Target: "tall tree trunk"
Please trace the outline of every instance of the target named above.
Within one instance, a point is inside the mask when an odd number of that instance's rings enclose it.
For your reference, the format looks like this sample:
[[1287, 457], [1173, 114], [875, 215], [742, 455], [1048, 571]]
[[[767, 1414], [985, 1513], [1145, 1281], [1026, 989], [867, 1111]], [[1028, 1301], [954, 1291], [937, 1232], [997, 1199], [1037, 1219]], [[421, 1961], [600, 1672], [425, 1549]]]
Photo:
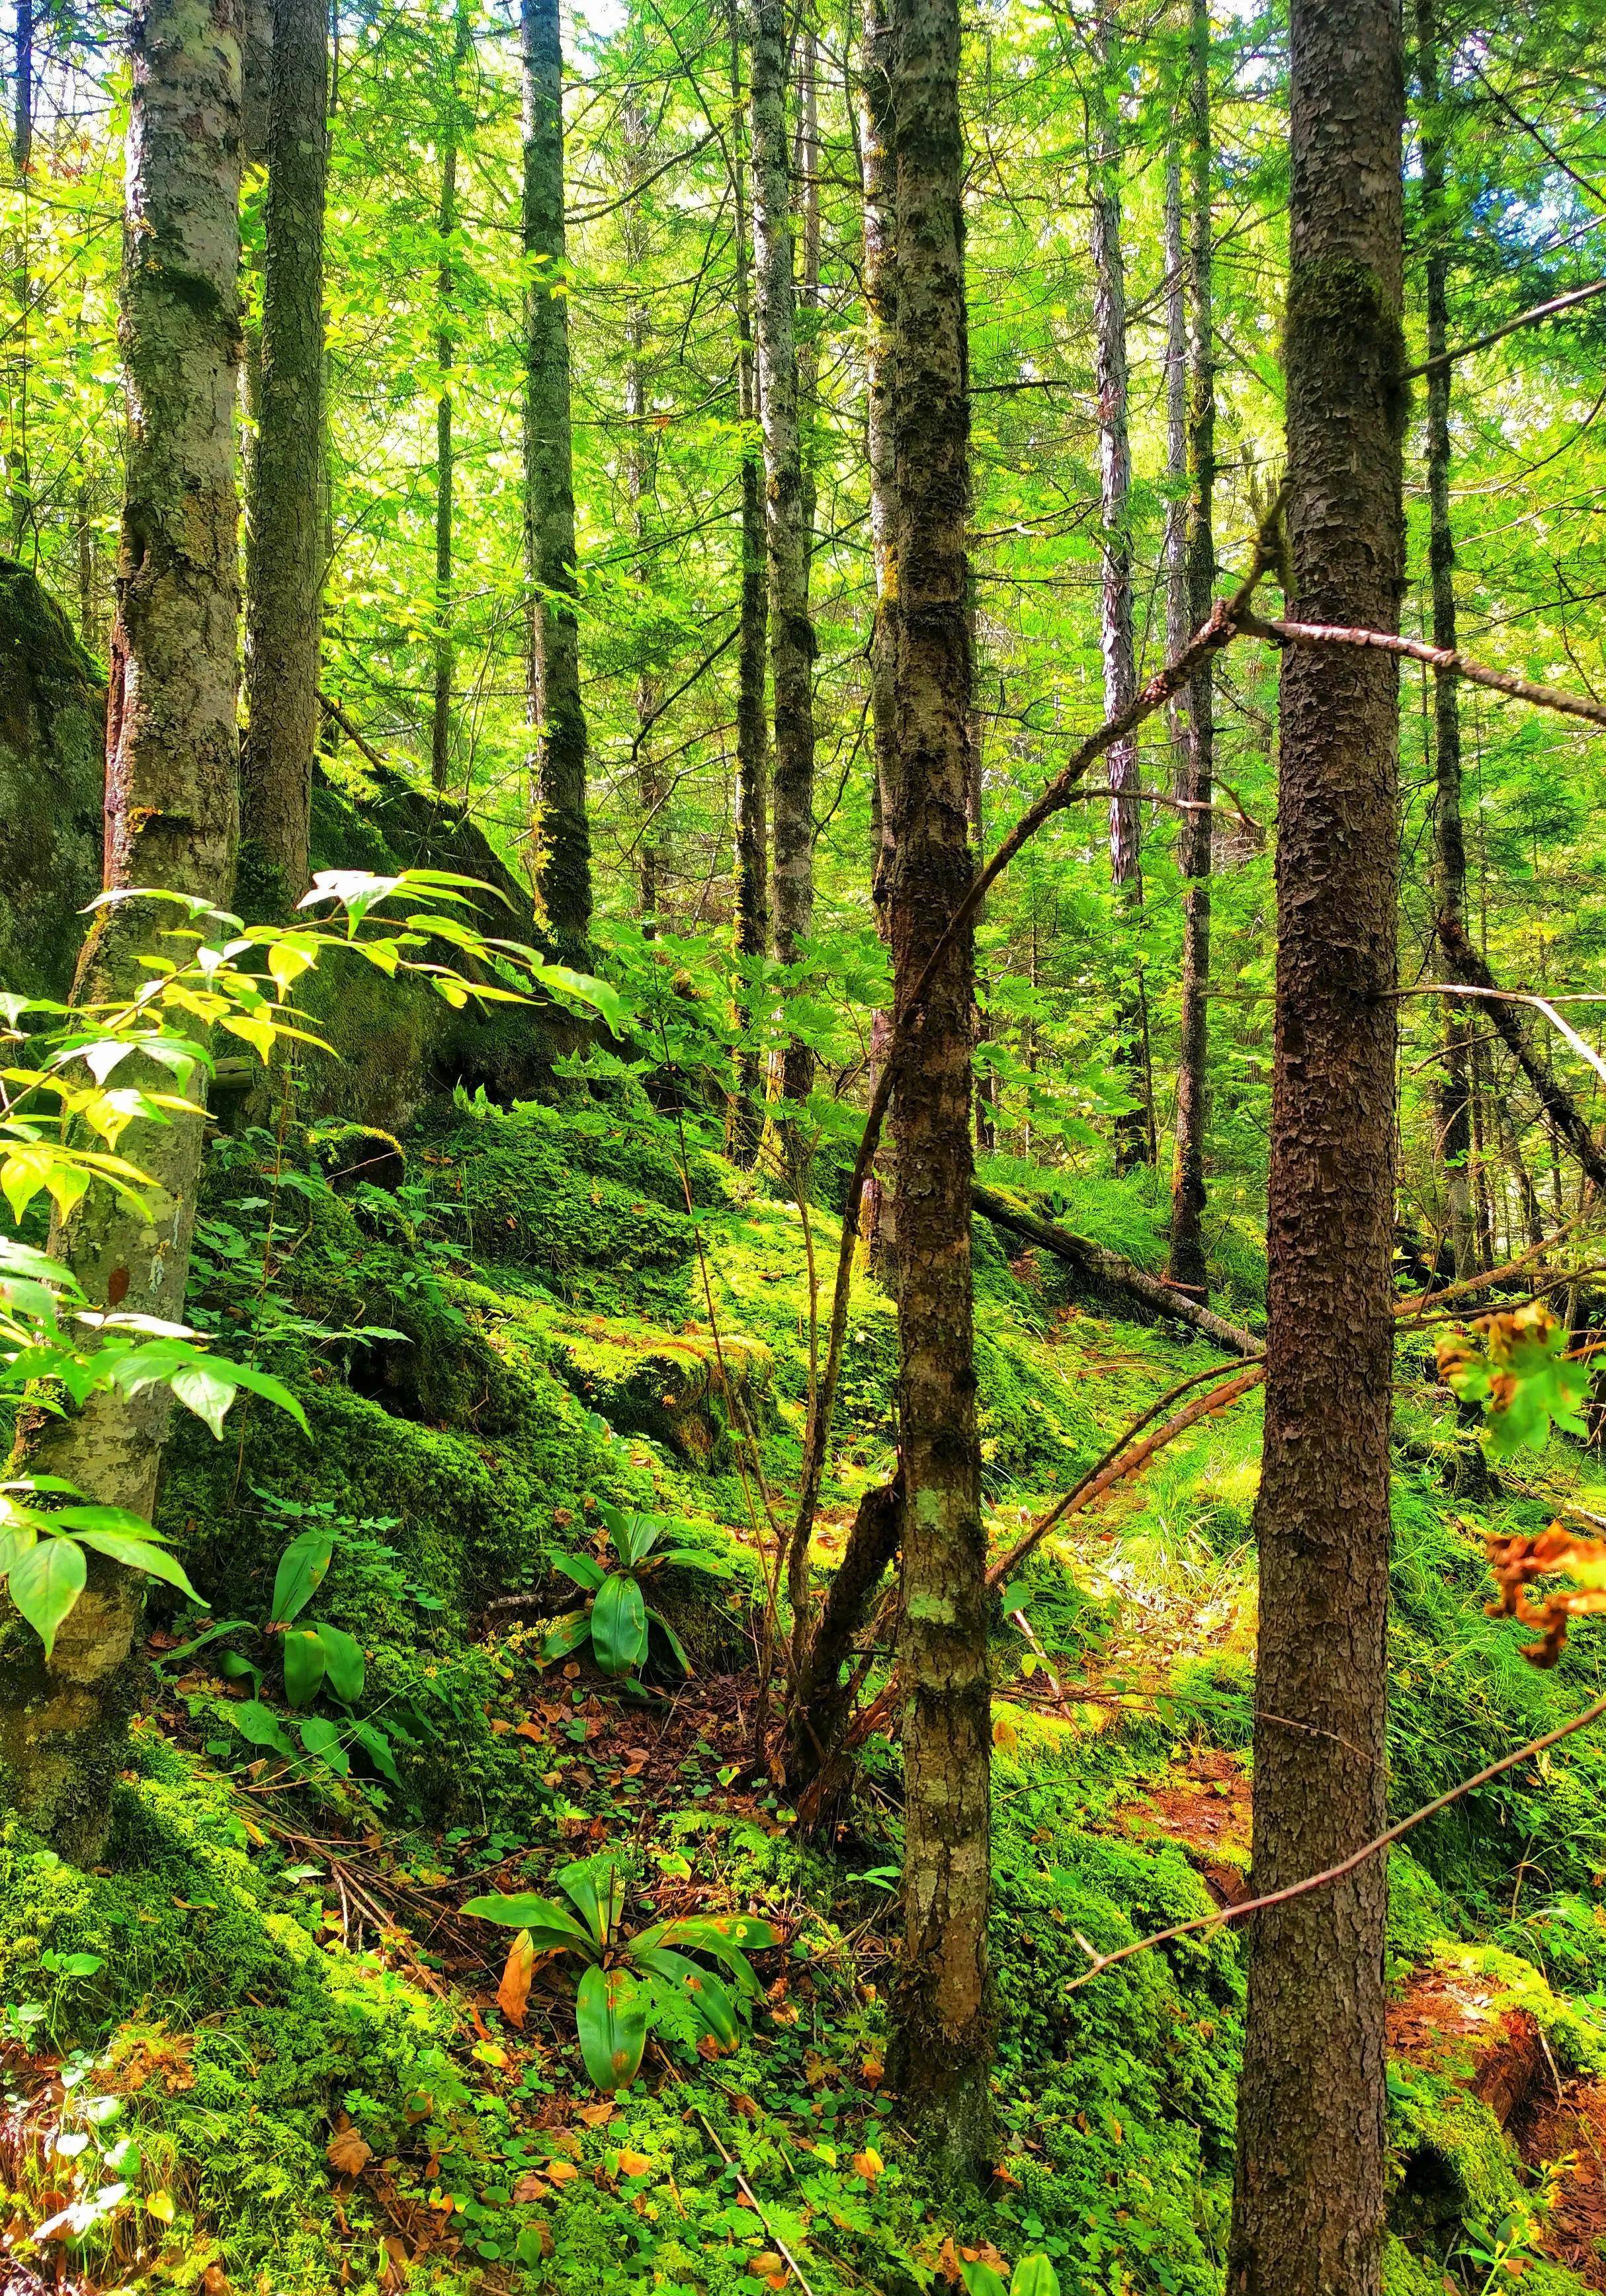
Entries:
[[[786, 114], [788, 10], [784, 0], [755, 0], [751, 83], [757, 341], [767, 499], [768, 596], [774, 717], [773, 817], [775, 955], [783, 966], [796, 964], [811, 929], [813, 895], [813, 635], [807, 599], [809, 544], [800, 443], [790, 175]], [[795, 1039], [787, 1046], [781, 1073], [785, 1096], [794, 1103], [805, 1100], [812, 1086], [813, 1056]]]
[[550, 934], [564, 962], [589, 963], [592, 891], [587, 791], [587, 732], [580, 684], [569, 345], [566, 303], [562, 53], [557, 0], [521, 0], [523, 117], [523, 240], [525, 257], [539, 263], [527, 299], [524, 447], [526, 573], [529, 586], [528, 712], [536, 734], [535, 791], [540, 820], [539, 888]]
[[[1447, 285], [1450, 232], [1445, 206], [1445, 142], [1440, 101], [1434, 0], [1416, 0], [1417, 65], [1421, 108], [1423, 223], [1427, 239], [1426, 286], [1427, 350], [1430, 360], [1448, 348]], [[1459, 1278], [1475, 1272], [1478, 1256], [1471, 1189], [1472, 1131], [1468, 1041], [1474, 1024], [1462, 1000], [1445, 999], [1444, 1068], [1437, 1092], [1437, 1129], [1445, 1179], [1451, 1245]], [[1467, 919], [1467, 867], [1462, 814], [1462, 747], [1457, 683], [1453, 676], [1434, 674], [1434, 741], [1436, 865], [1435, 896], [1440, 915], [1454, 920], [1464, 935]], [[1454, 651], [1457, 644], [1450, 493], [1452, 367], [1434, 367], [1427, 380], [1427, 470], [1429, 480], [1432, 644]]]
[[[12, 263], [12, 290], [16, 306], [15, 382], [11, 393], [12, 404], [7, 459], [14, 553], [21, 558], [34, 520], [29, 441], [29, 324], [32, 298], [29, 260], [28, 207], [24, 200]], [[33, 137], [35, 8], [32, 0], [17, 0], [14, 19], [14, 75], [12, 148], [16, 172], [24, 184], [30, 169]]]
[[[1131, 478], [1124, 266], [1121, 239], [1120, 157], [1117, 79], [1120, 34], [1113, 20], [1098, 25], [1091, 76], [1090, 183], [1094, 291], [1095, 378], [1100, 448], [1101, 545], [1103, 566], [1101, 626], [1106, 715], [1114, 717], [1129, 707], [1136, 690], [1132, 593]], [[1117, 1060], [1126, 1074], [1133, 1105], [1116, 1120], [1116, 1166], [1122, 1172], [1151, 1160], [1152, 1111], [1141, 995], [1131, 984], [1119, 992], [1117, 1016]], [[1111, 746], [1107, 758], [1110, 786], [1109, 837], [1112, 879], [1125, 906], [1141, 904], [1140, 768], [1136, 739], [1127, 738]], [[1130, 951], [1123, 951], [1122, 972], [1129, 982], [1136, 980]]]
[[[1186, 549], [1189, 511], [1186, 485], [1188, 472], [1188, 317], [1189, 285], [1185, 247], [1181, 145], [1174, 139], [1166, 148], [1163, 217], [1163, 258], [1166, 278], [1167, 343], [1165, 358], [1166, 474], [1173, 489], [1166, 505], [1163, 555], [1165, 586], [1166, 659], [1176, 660], [1190, 637]], [[1186, 776], [1185, 745], [1186, 691], [1174, 698], [1169, 712], [1179, 787]]]
[[[866, 0], [859, 94], [862, 213], [862, 283], [866, 317], [866, 436], [875, 607], [869, 653], [872, 743], [872, 893], [878, 930], [885, 939], [889, 931], [888, 898], [899, 802], [889, 588], [894, 506], [890, 337], [895, 275], [892, 260], [891, 35], [886, 0]], [[862, 1221], [870, 1267], [882, 1281], [895, 1290], [897, 1265], [894, 1146], [885, 1133], [864, 1196]], [[879, 1010], [871, 1017], [872, 1091], [891, 1038], [889, 1018]]]
[[[918, 1059], [902, 1070], [896, 1093], [901, 1446], [905, 1491], [900, 1663], [906, 1686], [902, 1735], [905, 1765], [904, 1946], [894, 1999], [893, 2078], [932, 2158], [972, 2174], [987, 2163], [993, 2125], [989, 2087], [994, 2027], [988, 1953], [991, 1726], [970, 1272], [972, 935], [965, 931], [944, 956], [928, 995]], [[899, 782], [889, 899], [898, 1014], [973, 876], [967, 820], [972, 672], [966, 553], [969, 489], [958, 0], [894, 0], [891, 109], [894, 181], [892, 414], [894, 480], [890, 622]]]
[[[736, 262], [738, 406], [745, 430], [741, 472], [741, 584], [737, 718], [737, 954], [744, 969], [757, 968], [768, 955], [770, 922], [768, 865], [769, 748], [766, 700], [768, 626], [765, 512], [762, 454], [759, 441], [758, 367], [753, 326], [738, 0], [729, 0], [731, 92], [731, 172]], [[737, 1163], [749, 1168], [756, 1159], [762, 1131], [762, 1075], [758, 1054], [749, 1046], [739, 1054], [733, 1147]], [[753, 1029], [756, 1014], [745, 991], [739, 1018], [745, 1033]]]
[[[1182, 814], [1177, 855], [1184, 875], [1182, 965], [1169, 1265], [1171, 1280], [1207, 1299], [1207, 1275], [1202, 1225], [1207, 1199], [1205, 1174], [1210, 952], [1214, 718], [1214, 655], [1196, 672], [1177, 719], [1182, 741], [1178, 794], [1192, 809]], [[1208, 617], [1214, 595], [1215, 373], [1212, 293], [1213, 234], [1208, 0], [1192, 0], [1189, 61], [1189, 248], [1187, 267], [1187, 440], [1186, 625], [1195, 629]]]
[[[108, 732], [105, 884], [172, 889], [226, 905], [231, 894], [236, 836], [237, 509], [233, 463], [239, 352], [240, 0], [215, 0], [200, 8], [152, 0], [132, 16], [133, 78], [120, 332], [131, 406]], [[128, 1659], [143, 1608], [143, 1578], [92, 1556], [87, 1587], [62, 1628], [50, 1662], [6, 1605], [0, 1640], [0, 1796], [79, 1863], [96, 1857], [124, 1746]], [[150, 1177], [146, 1219], [108, 1189], [90, 1194], [50, 1242], [95, 1305], [175, 1321], [183, 1309], [203, 1139], [202, 1119], [177, 1118], [169, 1126], [135, 1123], [119, 1146]], [[99, 1393], [79, 1413], [35, 1425], [23, 1446], [25, 1472], [64, 1477], [100, 1503], [150, 1513], [169, 1410], [166, 1390], [152, 1387], [134, 1397]], [[128, 995], [172, 921], [169, 906], [130, 902], [99, 912], [85, 945], [74, 992], [80, 1004]], [[153, 1065], [143, 1082], [171, 1084]]]
[[33, 49], [35, 18], [33, 0], [16, 0], [14, 13], [14, 60], [12, 136], [12, 160], [19, 176], [26, 175], [31, 164], [34, 71]]
[[457, 337], [454, 235], [457, 228], [457, 172], [462, 125], [459, 111], [460, 75], [472, 46], [466, 10], [459, 4], [454, 14], [453, 42], [441, 142], [441, 167], [437, 222], [441, 248], [436, 277], [439, 316], [436, 348], [442, 384], [437, 402], [437, 439], [434, 533], [435, 627], [431, 732], [432, 786], [443, 793], [449, 777], [452, 699], [456, 652], [453, 623], [454, 482], [454, 406], [451, 385]]
[[[1279, 803], [1277, 1012], [1269, 1201], [1268, 1361], [1262, 1483], [1256, 1510], [1260, 1573], [1254, 1806], [1254, 1887], [1270, 1892], [1341, 1858], [1382, 1828], [1385, 1814], [1394, 1201], [1396, 923], [1398, 816], [1397, 678], [1387, 659], [1303, 651], [1283, 657]], [[1294, 0], [1292, 21], [1290, 254], [1287, 330], [1289, 512], [1298, 617], [1394, 631], [1402, 582], [1402, 60], [1397, 0]], [[1338, 1885], [1259, 1916], [1252, 1941], [1228, 2289], [1235, 2296], [1372, 2296], [1380, 2287], [1385, 2167], [1384, 1944], [1387, 1869], [1374, 1859]]]
[[311, 777], [318, 732], [317, 687], [324, 552], [323, 440], [323, 237], [327, 146], [327, 29], [323, 0], [274, 0], [259, 426], [251, 467], [247, 564], [246, 690], [248, 724], [240, 760], [242, 839], [253, 874], [252, 893], [279, 912], [292, 905], [308, 884]]
[[[643, 503], [649, 489], [651, 457], [647, 424], [647, 385], [644, 357], [650, 324], [645, 284], [648, 250], [645, 221], [638, 194], [630, 199], [624, 209], [622, 240], [628, 277], [638, 289], [626, 313], [625, 420], [626, 483], [632, 537], [639, 546], [645, 535]], [[651, 640], [643, 619], [640, 634], [641, 652], [635, 689], [637, 786], [641, 824], [637, 846], [638, 913], [647, 935], [654, 933], [661, 903], [659, 872], [662, 840], [660, 816], [663, 795], [653, 755], [652, 728], [658, 704], [658, 687], [650, 662]], [[639, 104], [632, 101], [624, 111], [622, 125], [629, 185], [637, 185], [648, 165], [647, 123]], [[645, 557], [637, 559], [633, 578], [644, 618], [649, 567]]]

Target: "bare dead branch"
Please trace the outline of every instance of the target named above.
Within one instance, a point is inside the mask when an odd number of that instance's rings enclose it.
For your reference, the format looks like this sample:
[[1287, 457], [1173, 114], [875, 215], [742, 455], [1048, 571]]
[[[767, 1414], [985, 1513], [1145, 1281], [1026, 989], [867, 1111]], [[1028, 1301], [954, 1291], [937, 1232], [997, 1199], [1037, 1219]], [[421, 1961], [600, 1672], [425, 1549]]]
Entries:
[[1437, 671], [1606, 728], [1606, 704], [1478, 664], [1463, 654], [1388, 633], [1362, 628], [1258, 618], [1246, 611], [1238, 619], [1243, 632], [1277, 644], [1328, 645], [1377, 650], [1422, 663]]

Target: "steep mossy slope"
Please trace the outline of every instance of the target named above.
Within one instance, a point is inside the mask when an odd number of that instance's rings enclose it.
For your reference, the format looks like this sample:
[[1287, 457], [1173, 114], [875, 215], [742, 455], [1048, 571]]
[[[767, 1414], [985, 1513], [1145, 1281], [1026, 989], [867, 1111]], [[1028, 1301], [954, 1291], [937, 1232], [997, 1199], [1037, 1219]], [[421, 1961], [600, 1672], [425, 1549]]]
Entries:
[[[213, 1153], [198, 1242], [196, 1317], [223, 1333], [245, 1329], [305, 1401], [311, 1437], [255, 1405], [215, 1441], [194, 1422], [177, 1429], [161, 1507], [210, 1611], [153, 1607], [152, 1672], [105, 1873], [80, 1874], [13, 1833], [0, 1849], [0, 1994], [20, 2103], [0, 2153], [18, 2224], [37, 2223], [51, 2194], [80, 2209], [76, 2268], [104, 2285], [493, 2289], [744, 2296], [799, 2260], [815, 2292], [940, 2285], [958, 2251], [1047, 2249], [1074, 2295], [1216, 2296], [1222, 2279], [1243, 1979], [1237, 1936], [1207, 1929], [1079, 1985], [1096, 1953], [1206, 1913], [1241, 1882], [1251, 1694], [1256, 1404], [1203, 1425], [1037, 1555], [1025, 1574], [1036, 1652], [998, 1621], [995, 1799], [1001, 2175], [984, 2196], [934, 2190], [892, 2113], [881, 2077], [901, 1831], [896, 1750], [873, 1748], [849, 1828], [828, 1849], [800, 1844], [783, 1800], [751, 1758], [768, 1510], [784, 1521], [795, 1479], [809, 1376], [809, 1261], [835, 1262], [836, 1223], [778, 1200], [635, 1103], [496, 1105], [461, 1091], [396, 1141], [346, 1126], [225, 1139]], [[1456, 1952], [1495, 2009], [1535, 2019], [1561, 2082], [1605, 2073], [1602, 1755], [1586, 1737], [1423, 1828], [1396, 1857], [1390, 1966], [1401, 1992]], [[536, 1887], [582, 1854], [622, 1862], [632, 1914], [748, 1909], [783, 1931], [733, 2052], [710, 2062], [689, 2026], [609, 2112], [589, 2103], [560, 1981], [539, 1981], [521, 2027], [495, 2001], [506, 1940], [455, 1910], [475, 1888]], [[1466, 1440], [1440, 1397], [1406, 1384], [1396, 1511], [1393, 1799], [1403, 1810], [1584, 1702], [1598, 1670], [1587, 1637], [1541, 1677], [1484, 1614], [1480, 1529], [1543, 1521], [1548, 1466], [1471, 1510], [1436, 1467]], [[1097, 1314], [977, 1227], [978, 1352], [992, 1529], [998, 1544], [1204, 1354], [1176, 1333]], [[1389, 2296], [1485, 2286], [1476, 2252], [1530, 2212], [1536, 2179], [1454, 2053], [1398, 2069]], [[696, 1668], [685, 1686], [661, 1652], [645, 1693], [539, 1658], [547, 1618], [576, 1599], [551, 1558], [585, 1547], [607, 1505], [661, 1513], [721, 1574], [669, 1570], [655, 1588]], [[285, 1545], [310, 1526], [331, 1531], [334, 1556], [308, 1615], [353, 1635], [366, 1653], [361, 1736], [287, 1775], [280, 1640], [262, 1629]], [[891, 1304], [866, 1281], [851, 1316], [840, 1449], [817, 1552], [828, 1562], [858, 1493], [888, 1465], [895, 1345]], [[1129, 1253], [1149, 1218], [1140, 1185], [1114, 1193]], [[1544, 2296], [1581, 2285], [1537, 2254], [1517, 2251]]]

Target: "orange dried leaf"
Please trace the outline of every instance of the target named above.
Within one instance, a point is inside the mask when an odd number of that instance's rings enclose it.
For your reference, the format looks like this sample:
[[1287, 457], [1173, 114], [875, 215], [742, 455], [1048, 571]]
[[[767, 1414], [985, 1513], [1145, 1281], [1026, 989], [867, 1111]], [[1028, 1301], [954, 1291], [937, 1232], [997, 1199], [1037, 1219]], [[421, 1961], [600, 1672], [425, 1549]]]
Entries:
[[531, 1935], [528, 1930], [521, 1930], [512, 1942], [496, 1997], [502, 2013], [515, 2028], [523, 2030], [535, 1960], [535, 1955]]

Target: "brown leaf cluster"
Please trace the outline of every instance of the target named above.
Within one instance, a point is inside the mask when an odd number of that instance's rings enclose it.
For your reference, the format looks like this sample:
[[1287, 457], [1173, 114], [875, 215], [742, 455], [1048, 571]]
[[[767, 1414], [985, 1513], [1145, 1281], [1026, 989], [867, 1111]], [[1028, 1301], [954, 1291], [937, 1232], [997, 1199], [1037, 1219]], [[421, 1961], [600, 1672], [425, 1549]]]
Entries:
[[1486, 1543], [1491, 1570], [1501, 1591], [1498, 1599], [1485, 1605], [1490, 1617], [1509, 1616], [1540, 1632], [1541, 1640], [1523, 1647], [1522, 1654], [1539, 1668], [1554, 1667], [1564, 1645], [1571, 1620], [1577, 1616], [1606, 1611], [1606, 1587], [1585, 1586], [1545, 1589], [1536, 1596], [1530, 1591], [1536, 1581], [1559, 1572], [1606, 1570], [1606, 1544], [1575, 1532], [1558, 1521], [1536, 1536], [1491, 1537]]

